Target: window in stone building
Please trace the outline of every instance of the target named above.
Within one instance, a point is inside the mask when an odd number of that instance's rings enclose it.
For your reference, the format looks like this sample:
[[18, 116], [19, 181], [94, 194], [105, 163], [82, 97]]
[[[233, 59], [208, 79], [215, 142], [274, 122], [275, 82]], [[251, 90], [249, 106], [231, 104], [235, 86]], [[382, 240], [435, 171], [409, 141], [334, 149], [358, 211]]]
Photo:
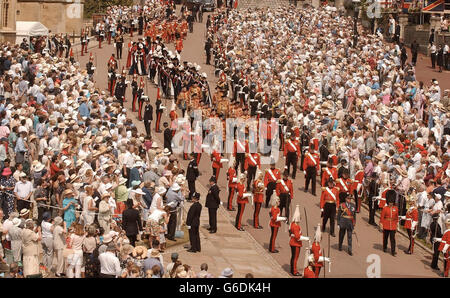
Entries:
[[8, 21], [9, 5], [9, 0], [4, 0], [3, 5], [3, 11], [2, 9], [3, 17], [2, 15], [3, 23], [3, 27], [8, 27]]

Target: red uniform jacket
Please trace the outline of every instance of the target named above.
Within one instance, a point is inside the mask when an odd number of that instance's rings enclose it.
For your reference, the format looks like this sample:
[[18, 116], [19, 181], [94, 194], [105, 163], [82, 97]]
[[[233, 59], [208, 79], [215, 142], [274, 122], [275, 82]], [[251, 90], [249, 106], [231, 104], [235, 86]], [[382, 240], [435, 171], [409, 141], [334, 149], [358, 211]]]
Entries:
[[260, 155], [257, 153], [251, 153], [246, 156], [244, 164], [244, 169], [247, 170], [249, 166], [253, 166], [251, 167], [257, 166], [259, 169], [260, 165]]
[[323, 262], [318, 262], [320, 256], [322, 256], [320, 244], [315, 241], [314, 241], [311, 248], [311, 252], [313, 253], [315, 262], [314, 266], [318, 267], [322, 267], [323, 266]]
[[288, 139], [285, 144], [284, 149], [284, 156], [286, 156], [288, 152], [294, 152], [296, 153], [298, 157], [300, 157], [301, 153], [299, 141], [293, 140], [295, 141]]
[[[445, 230], [439, 247], [439, 251], [443, 251], [445, 244], [450, 244], [450, 229], [446, 229], [448, 230]], [[449, 251], [450, 250], [447, 250], [447, 254]]]
[[379, 208], [384, 208], [386, 205], [386, 195], [387, 191], [391, 189], [392, 188], [387, 188], [382, 192], [380, 200], [378, 204]]
[[323, 172], [322, 179], [321, 183], [322, 187], [326, 187], [327, 182], [330, 177], [334, 180], [335, 180], [335, 182], [338, 177], [338, 173], [336, 168], [332, 167], [326, 167]]
[[339, 189], [339, 193], [344, 192], [345, 192], [349, 193], [351, 190], [351, 186], [352, 184], [351, 179], [347, 179], [341, 178], [337, 180], [336, 185]]
[[253, 198], [255, 203], [263, 203], [264, 201], [264, 188], [260, 191], [258, 191], [258, 184], [261, 182], [262, 184], [262, 181], [258, 180], [255, 180], [253, 184]]
[[236, 178], [236, 170], [232, 167], [230, 168], [229, 168], [227, 172], [228, 182], [228, 187], [231, 188], [235, 188], [237, 186], [237, 182], [232, 182], [233, 178]]
[[293, 188], [292, 181], [289, 179], [286, 181], [282, 179], [276, 186], [276, 192], [277, 196], [280, 196], [280, 194], [285, 193], [289, 193], [290, 197], [290, 199], [293, 199]]
[[277, 169], [267, 169], [267, 170], [264, 177], [264, 186], [267, 187], [268, 183], [271, 182], [277, 182], [277, 180], [281, 179], [281, 175], [279, 170]]
[[339, 190], [337, 187], [333, 187], [331, 190], [329, 187], [327, 187], [322, 191], [320, 201], [320, 208], [323, 209], [326, 202], [333, 201], [336, 203], [336, 206], [339, 206]]
[[406, 219], [404, 227], [407, 229], [412, 229], [412, 223], [414, 222], [418, 222], [418, 209], [415, 207], [411, 208], [407, 211], [406, 215]]
[[315, 273], [310, 269], [308, 268], [310, 267], [305, 267], [304, 269], [303, 278], [316, 278]]
[[239, 140], [235, 140], [234, 142], [233, 151], [233, 156], [236, 156], [236, 153], [248, 153], [249, 151], [249, 145], [247, 140], [246, 140], [243, 142]]
[[333, 154], [334, 155], [331, 155], [328, 157], [332, 159], [332, 163], [333, 167], [336, 167], [338, 164], [338, 158], [337, 156]]
[[314, 144], [314, 149], [316, 152], [319, 148], [319, 139], [317, 138], [312, 138], [311, 141], [312, 144]]
[[270, 213], [270, 226], [273, 227], [279, 227], [281, 226], [281, 222], [277, 221], [276, 220], [278, 216], [279, 214], [280, 216], [280, 209], [277, 207], [272, 207]]
[[304, 159], [303, 169], [305, 172], [308, 167], [314, 167], [314, 165], [317, 169], [317, 172], [319, 172], [320, 168], [320, 164], [319, 155], [316, 153], [311, 154], [310, 152], [307, 152]]
[[387, 206], [382, 209], [380, 220], [384, 230], [396, 230], [399, 218], [398, 217], [398, 207], [396, 206]]
[[220, 153], [215, 150], [214, 150], [211, 156], [212, 163], [212, 167], [215, 168], [222, 168], [222, 163], [220, 162], [221, 158], [221, 157]]
[[301, 228], [297, 223], [293, 222], [292, 222], [290, 227], [290, 231], [291, 235], [290, 236], [290, 240], [289, 245], [291, 246], [298, 247], [302, 247], [302, 241], [299, 240], [302, 235]]
[[[355, 189], [358, 193], [359, 195], [358, 186], [360, 191], [361, 190], [364, 177], [364, 171], [360, 170], [355, 175], [355, 177], [351, 186], [351, 193], [352, 191], [352, 194]], [[360, 184], [361, 186], [359, 186]]]
[[244, 198], [243, 195], [245, 191], [246, 186], [243, 184], [242, 183], [238, 183], [236, 187], [237, 191], [237, 203], [248, 203], [248, 198]]

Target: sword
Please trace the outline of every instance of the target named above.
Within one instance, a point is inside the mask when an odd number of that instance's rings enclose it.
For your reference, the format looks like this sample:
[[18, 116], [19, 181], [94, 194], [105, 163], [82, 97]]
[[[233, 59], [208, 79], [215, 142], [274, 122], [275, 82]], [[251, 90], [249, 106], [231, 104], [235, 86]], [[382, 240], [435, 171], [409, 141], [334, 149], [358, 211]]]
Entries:
[[309, 232], [308, 225], [307, 214], [306, 209], [304, 206], [305, 219], [306, 229], [306, 233], [309, 238]]
[[360, 247], [360, 245], [358, 237], [356, 233], [356, 231], [353, 231], [352, 235], [353, 234], [354, 234], [357, 241], [358, 247]]
[[[323, 265], [324, 263], [324, 268], [323, 272], [324, 274], [324, 278], [326, 278], [326, 262], [324, 259]], [[325, 251], [323, 249], [322, 251], [322, 255], [324, 256], [325, 255]]]
[[331, 272], [331, 264], [330, 266], [331, 262], [330, 253], [331, 252], [330, 245], [330, 233], [328, 233], [328, 257], [330, 261], [329, 268], [329, 272]]

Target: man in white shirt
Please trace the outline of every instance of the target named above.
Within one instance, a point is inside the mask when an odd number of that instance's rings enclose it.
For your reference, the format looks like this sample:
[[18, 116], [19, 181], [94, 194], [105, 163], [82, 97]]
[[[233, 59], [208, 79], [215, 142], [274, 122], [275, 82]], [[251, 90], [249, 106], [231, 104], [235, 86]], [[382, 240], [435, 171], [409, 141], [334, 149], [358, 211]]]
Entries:
[[121, 272], [120, 262], [116, 255], [115, 254], [116, 249], [115, 245], [113, 242], [109, 243], [107, 247], [106, 252], [100, 254], [98, 258], [99, 259], [101, 268], [100, 273], [100, 277], [103, 278], [115, 278], [119, 276], [120, 276]]
[[27, 175], [26, 174], [22, 172], [19, 176], [19, 180], [16, 184], [14, 189], [14, 193], [17, 199], [17, 210], [28, 209], [30, 208], [30, 202], [28, 202], [30, 199], [34, 189], [32, 183], [26, 179]]

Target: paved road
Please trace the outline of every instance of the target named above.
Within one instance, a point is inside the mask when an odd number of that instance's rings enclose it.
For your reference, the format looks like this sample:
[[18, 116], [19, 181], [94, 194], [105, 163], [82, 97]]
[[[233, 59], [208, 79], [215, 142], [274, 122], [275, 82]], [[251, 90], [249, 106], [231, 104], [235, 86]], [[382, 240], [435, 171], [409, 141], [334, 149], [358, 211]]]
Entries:
[[[431, 257], [428, 253], [416, 247], [415, 255], [405, 255], [402, 251], [408, 247], [408, 241], [403, 237], [397, 234], [397, 258], [381, 251], [381, 233], [367, 223], [367, 212], [363, 210], [358, 216], [356, 230], [359, 240], [353, 239], [353, 256], [349, 256], [346, 252], [346, 241], [345, 239], [342, 253], [337, 250], [337, 238], [330, 238], [331, 256], [333, 261], [330, 273], [326, 272], [326, 277], [365, 277], [368, 266], [367, 257], [373, 253], [380, 257], [381, 265], [380, 272], [382, 277], [438, 277], [437, 273], [429, 269]], [[223, 222], [219, 222], [219, 231], [213, 238], [209, 238], [209, 251], [217, 249], [225, 242], [232, 247], [229, 240], [240, 233], [248, 233], [245, 237], [256, 240], [267, 251], [270, 234], [268, 209], [262, 209], [260, 219], [264, 230], [256, 230], [251, 227], [253, 210], [252, 206], [248, 203], [243, 216], [244, 232], [229, 229], [230, 221], [233, 225], [236, 212], [222, 211], [228, 214]], [[188, 36], [184, 43], [184, 50], [181, 54], [181, 60], [195, 62], [202, 66], [202, 71], [207, 72], [211, 90], [215, 85], [214, 69], [204, 64], [205, 56], [203, 52], [204, 34], [204, 24], [195, 24], [194, 33]], [[303, 207], [308, 211], [309, 236], [313, 236], [313, 227], [320, 222], [319, 196], [314, 197], [303, 192], [304, 180], [304, 175], [299, 171], [294, 184], [294, 197], [292, 209], [299, 203], [303, 214]], [[281, 252], [271, 255], [285, 271], [289, 272], [290, 253], [289, 236], [283, 225], [277, 239], [277, 249]], [[98, 85], [105, 89], [106, 85], [106, 62], [114, 50], [113, 46], [104, 45], [104, 49], [92, 51], [97, 55], [97, 70], [94, 77]], [[225, 265], [227, 260], [238, 266], [244, 266], [245, 270], [250, 266], [260, 266], [253, 261], [250, 265], [248, 259], [240, 253], [240, 248], [238, 244], [234, 249], [223, 252], [220, 262], [220, 266]], [[197, 182], [197, 187], [204, 189], [202, 186], [208, 185], [208, 180], [212, 173], [209, 156], [203, 154], [199, 167], [201, 174]], [[227, 198], [225, 168], [220, 174], [218, 183], [222, 190], [221, 199], [225, 202]], [[202, 257], [206, 257], [206, 251], [199, 254], [191, 255], [187, 254], [183, 257], [189, 264], [190, 260], [198, 262]], [[152, 86], [148, 86], [148, 94], [153, 103], [156, 97], [156, 89]], [[328, 256], [328, 234], [324, 232], [322, 244]], [[129, 88], [126, 106], [130, 110], [131, 87]], [[303, 262], [304, 250], [302, 248], [298, 265], [301, 267]], [[207, 217], [203, 216], [201, 221], [203, 228], [207, 227]], [[280, 159], [276, 166], [281, 169], [284, 167], [284, 160]], [[83, 57], [80, 64], [84, 67], [87, 62], [88, 57]], [[301, 225], [306, 235], [306, 225], [303, 217]], [[157, 138], [162, 145], [162, 134], [157, 134]], [[121, 65], [125, 64], [126, 51], [124, 51], [123, 60]], [[163, 115], [162, 121], [168, 121], [168, 115]], [[227, 225], [226, 232], [220, 227]], [[203, 234], [202, 238], [206, 239], [210, 236]], [[209, 255], [207, 260], [214, 261]], [[142, 123], [138, 123], [138, 127], [142, 128]], [[137, 122], [135, 114], [132, 119]], [[320, 195], [319, 188], [316, 194]], [[260, 254], [266, 258], [266, 254]], [[224, 256], [230, 258], [225, 260]]]

